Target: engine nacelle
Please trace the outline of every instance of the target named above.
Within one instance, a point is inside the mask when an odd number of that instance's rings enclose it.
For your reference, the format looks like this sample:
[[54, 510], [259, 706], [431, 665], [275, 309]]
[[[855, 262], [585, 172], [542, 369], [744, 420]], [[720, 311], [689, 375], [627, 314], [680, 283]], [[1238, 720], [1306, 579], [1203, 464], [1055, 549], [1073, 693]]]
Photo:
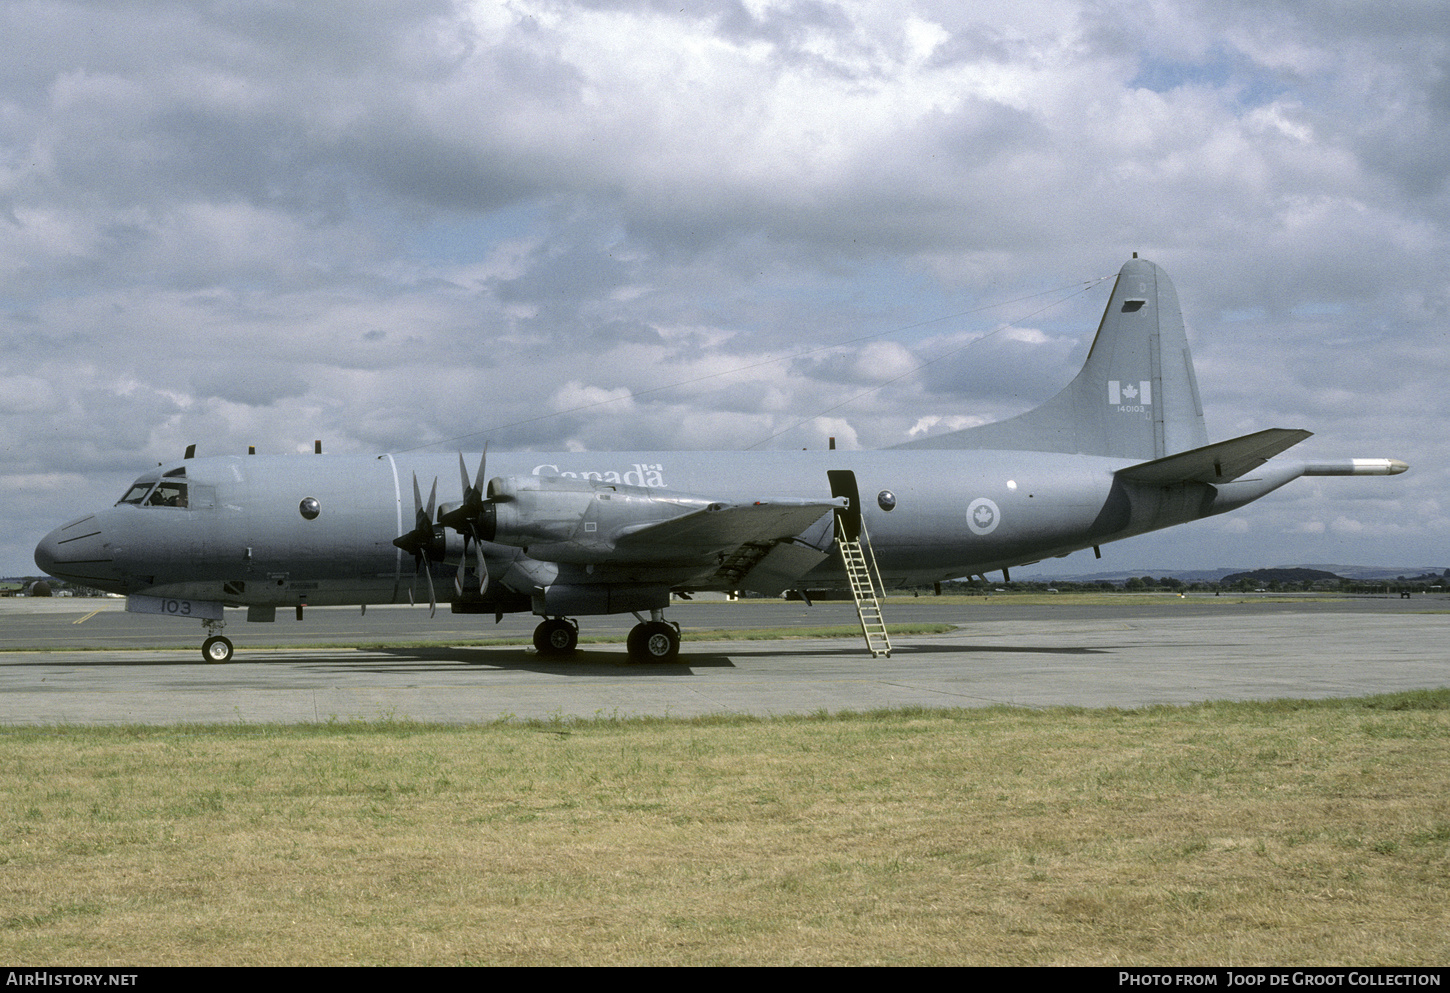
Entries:
[[640, 528], [722, 505], [705, 498], [664, 489], [568, 477], [546, 476], [498, 477], [490, 481], [479, 533], [484, 540], [521, 548], [532, 558], [571, 563], [589, 563], [607, 559], [620, 537]]

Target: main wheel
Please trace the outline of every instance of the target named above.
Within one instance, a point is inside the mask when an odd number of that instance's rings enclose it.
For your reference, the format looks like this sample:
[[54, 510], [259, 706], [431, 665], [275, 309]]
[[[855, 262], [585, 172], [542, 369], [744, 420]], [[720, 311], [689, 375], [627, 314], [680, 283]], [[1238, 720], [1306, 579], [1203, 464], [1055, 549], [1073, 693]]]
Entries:
[[202, 655], [205, 662], [221, 664], [229, 662], [233, 656], [233, 645], [228, 638], [220, 636], [213, 636], [205, 640], [202, 647]]
[[550, 618], [540, 623], [536, 628], [533, 638], [535, 647], [543, 655], [562, 656], [572, 654], [577, 647], [578, 631], [576, 627], [563, 618]]
[[666, 662], [674, 661], [678, 657], [680, 646], [680, 638], [677, 629], [669, 623], [652, 621], [636, 625], [631, 631], [627, 641], [630, 656], [643, 661]]

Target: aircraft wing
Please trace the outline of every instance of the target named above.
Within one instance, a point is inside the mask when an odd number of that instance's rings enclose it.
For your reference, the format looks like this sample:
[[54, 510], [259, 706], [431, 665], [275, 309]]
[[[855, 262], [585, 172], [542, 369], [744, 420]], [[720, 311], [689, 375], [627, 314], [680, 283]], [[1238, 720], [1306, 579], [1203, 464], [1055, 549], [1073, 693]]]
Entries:
[[718, 504], [662, 522], [641, 525], [615, 539], [616, 551], [634, 559], [658, 556], [663, 559], [703, 558], [731, 552], [744, 545], [769, 544], [789, 540], [809, 528], [826, 514], [845, 507], [845, 499], [827, 499], [762, 501], [746, 504], [723, 505]]
[[1120, 469], [1115, 475], [1124, 480], [1163, 486], [1189, 482], [1212, 484], [1226, 483], [1255, 470], [1270, 459], [1311, 436], [1311, 432], [1305, 430], [1269, 429]]

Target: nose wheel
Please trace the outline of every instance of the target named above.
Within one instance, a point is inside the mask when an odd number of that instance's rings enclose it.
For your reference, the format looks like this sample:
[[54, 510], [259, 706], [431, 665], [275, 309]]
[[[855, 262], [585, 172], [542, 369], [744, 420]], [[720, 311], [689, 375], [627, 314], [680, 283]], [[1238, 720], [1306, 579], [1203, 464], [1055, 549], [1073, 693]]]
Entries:
[[227, 663], [233, 658], [233, 643], [225, 637], [219, 636], [215, 636], [205, 639], [202, 648], [203, 660], [209, 663], [220, 664]]

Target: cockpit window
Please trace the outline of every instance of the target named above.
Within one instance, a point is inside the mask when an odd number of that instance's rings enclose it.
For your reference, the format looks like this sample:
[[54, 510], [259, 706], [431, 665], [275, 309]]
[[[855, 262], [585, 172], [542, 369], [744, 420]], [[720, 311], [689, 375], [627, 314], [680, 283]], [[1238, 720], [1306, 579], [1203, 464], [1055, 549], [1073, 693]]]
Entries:
[[187, 484], [170, 480], [163, 479], [146, 499], [145, 506], [179, 507], [184, 508], [188, 506], [187, 497]]
[[143, 479], [135, 482], [118, 503], [149, 507], [172, 507], [185, 508], [189, 507], [188, 494], [188, 483], [170, 479], [164, 479], [158, 483], [155, 479]]
[[155, 484], [155, 479], [137, 480], [133, 483], [126, 493], [117, 504], [131, 504], [140, 505], [147, 494]]

